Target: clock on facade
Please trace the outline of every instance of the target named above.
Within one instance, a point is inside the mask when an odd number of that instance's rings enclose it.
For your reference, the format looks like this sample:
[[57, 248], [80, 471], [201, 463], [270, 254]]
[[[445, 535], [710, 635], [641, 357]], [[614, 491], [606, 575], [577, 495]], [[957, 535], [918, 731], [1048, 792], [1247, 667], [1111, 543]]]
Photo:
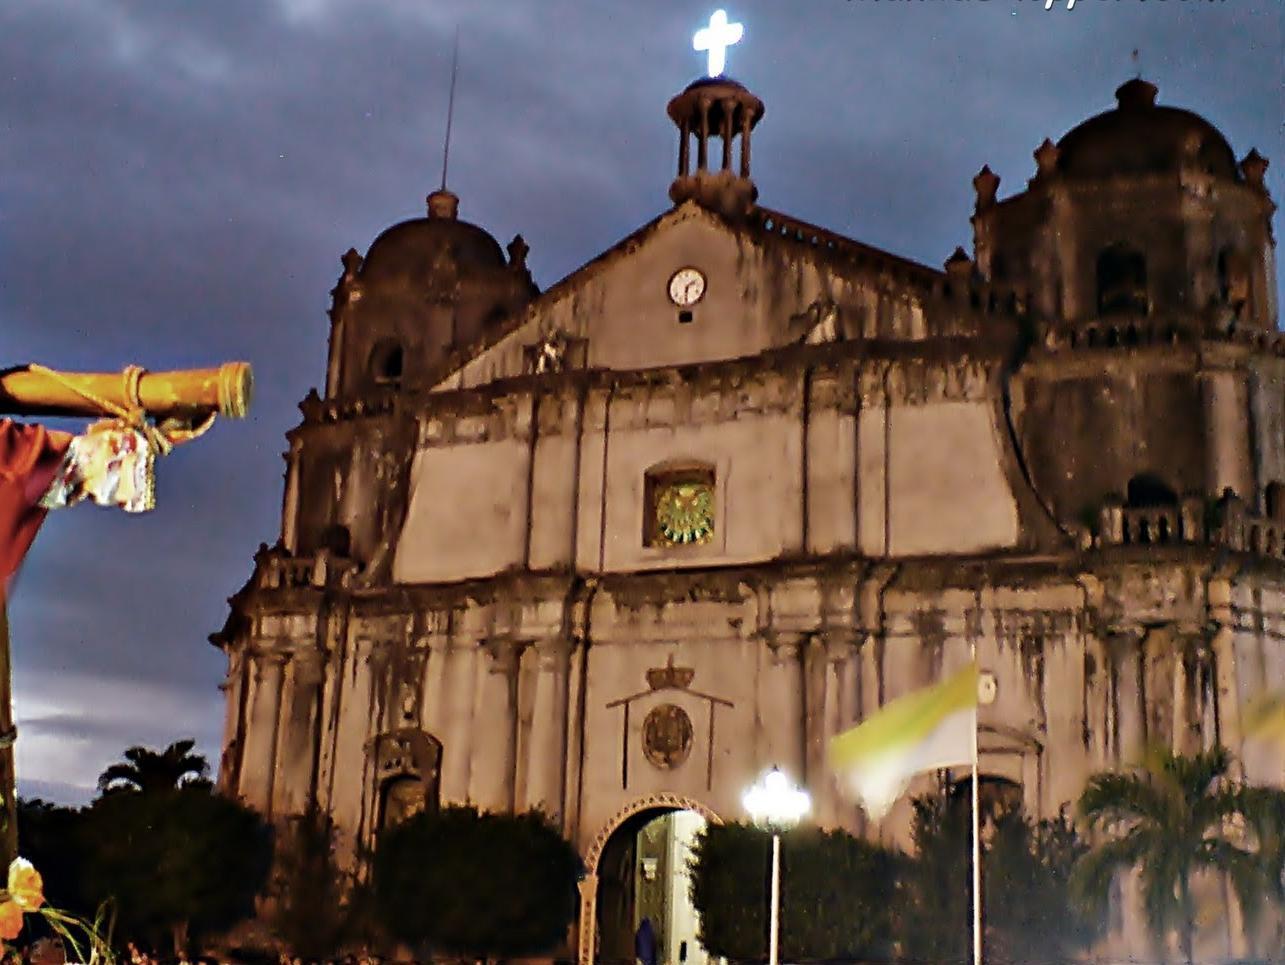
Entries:
[[669, 297], [676, 306], [685, 307], [693, 305], [703, 297], [706, 287], [706, 279], [702, 272], [692, 267], [686, 267], [677, 271], [671, 276], [668, 287]]

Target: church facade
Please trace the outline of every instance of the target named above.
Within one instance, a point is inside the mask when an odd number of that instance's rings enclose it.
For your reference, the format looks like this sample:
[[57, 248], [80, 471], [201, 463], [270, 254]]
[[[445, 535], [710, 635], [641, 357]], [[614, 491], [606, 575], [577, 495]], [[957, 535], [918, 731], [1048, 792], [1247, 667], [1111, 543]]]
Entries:
[[[520, 236], [506, 248], [458, 216], [458, 200], [444, 189], [429, 196], [427, 216], [388, 228], [363, 256], [349, 250], [334, 295], [326, 390], [309, 394], [289, 441], [281, 537], [263, 548], [215, 643], [228, 654], [222, 788], [280, 822], [315, 806], [335, 819], [347, 863], [384, 827], [422, 808], [466, 801], [486, 809], [542, 809], [583, 854], [580, 960], [599, 954], [610, 842], [652, 816], [682, 810], [713, 821], [741, 819], [740, 793], [769, 765], [778, 765], [812, 792], [816, 822], [907, 845], [909, 803], [875, 826], [842, 796], [824, 763], [827, 741], [897, 696], [939, 680], [975, 653], [996, 682], [996, 699], [980, 709], [980, 771], [1042, 818], [1074, 801], [1090, 772], [1129, 764], [1147, 742], [1184, 750], [1226, 744], [1253, 780], [1282, 783], [1283, 762], [1241, 738], [1238, 709], [1285, 672], [1285, 341], [1279, 334], [1267, 162], [1253, 151], [1238, 161], [1221, 133], [1195, 113], [1156, 104], [1156, 87], [1133, 79], [1117, 91], [1118, 106], [1039, 146], [1030, 183], [1006, 198], [988, 168], [975, 177], [974, 253], [957, 250], [939, 271], [759, 206], [751, 172], [751, 138], [764, 106], [745, 86], [718, 76], [694, 83], [668, 104], [680, 148], [669, 210], [543, 292], [531, 281]], [[1208, 948], [1236, 951], [1244, 936], [1219, 924]], [[1137, 926], [1124, 926], [1112, 948], [1142, 942]]]

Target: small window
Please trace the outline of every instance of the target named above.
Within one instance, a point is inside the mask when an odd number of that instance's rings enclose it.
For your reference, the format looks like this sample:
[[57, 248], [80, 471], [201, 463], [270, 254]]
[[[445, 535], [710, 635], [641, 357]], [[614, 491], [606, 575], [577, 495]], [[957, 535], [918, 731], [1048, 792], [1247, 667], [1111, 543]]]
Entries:
[[392, 340], [385, 340], [378, 343], [372, 351], [370, 363], [371, 375], [376, 383], [385, 385], [400, 383], [404, 369], [404, 354], [401, 344]]
[[678, 319], [679, 323], [685, 324], [693, 322], [693, 311], [685, 309], [679, 312]]
[[1112, 245], [1100, 254], [1097, 263], [1098, 312], [1103, 315], [1118, 314], [1147, 314], [1149, 310], [1146, 263], [1141, 253], [1124, 245]]
[[708, 544], [713, 539], [716, 522], [714, 472], [708, 465], [670, 468], [648, 472], [644, 492], [645, 503], [643, 542], [647, 546], [676, 547]]

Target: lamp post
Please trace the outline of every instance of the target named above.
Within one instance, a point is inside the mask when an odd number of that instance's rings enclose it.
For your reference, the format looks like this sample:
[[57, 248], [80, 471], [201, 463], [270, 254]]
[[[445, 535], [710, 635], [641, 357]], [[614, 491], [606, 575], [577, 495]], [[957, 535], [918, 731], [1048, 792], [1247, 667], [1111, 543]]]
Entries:
[[778, 768], [773, 767], [745, 792], [742, 799], [743, 806], [755, 824], [768, 830], [772, 836], [772, 856], [769, 924], [769, 965], [778, 965], [780, 869], [780, 834], [796, 825], [811, 808], [811, 799], [806, 791], [793, 785]]

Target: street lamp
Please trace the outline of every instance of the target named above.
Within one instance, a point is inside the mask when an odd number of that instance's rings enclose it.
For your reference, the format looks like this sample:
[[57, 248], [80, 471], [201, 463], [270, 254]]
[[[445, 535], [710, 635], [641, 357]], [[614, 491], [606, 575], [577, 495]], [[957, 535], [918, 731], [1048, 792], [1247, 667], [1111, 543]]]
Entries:
[[768, 830], [772, 835], [772, 856], [769, 927], [769, 965], [778, 965], [779, 905], [780, 879], [780, 834], [795, 825], [811, 808], [810, 796], [805, 790], [795, 787], [778, 768], [772, 767], [760, 780], [745, 791], [742, 800], [743, 806], [755, 824]]

